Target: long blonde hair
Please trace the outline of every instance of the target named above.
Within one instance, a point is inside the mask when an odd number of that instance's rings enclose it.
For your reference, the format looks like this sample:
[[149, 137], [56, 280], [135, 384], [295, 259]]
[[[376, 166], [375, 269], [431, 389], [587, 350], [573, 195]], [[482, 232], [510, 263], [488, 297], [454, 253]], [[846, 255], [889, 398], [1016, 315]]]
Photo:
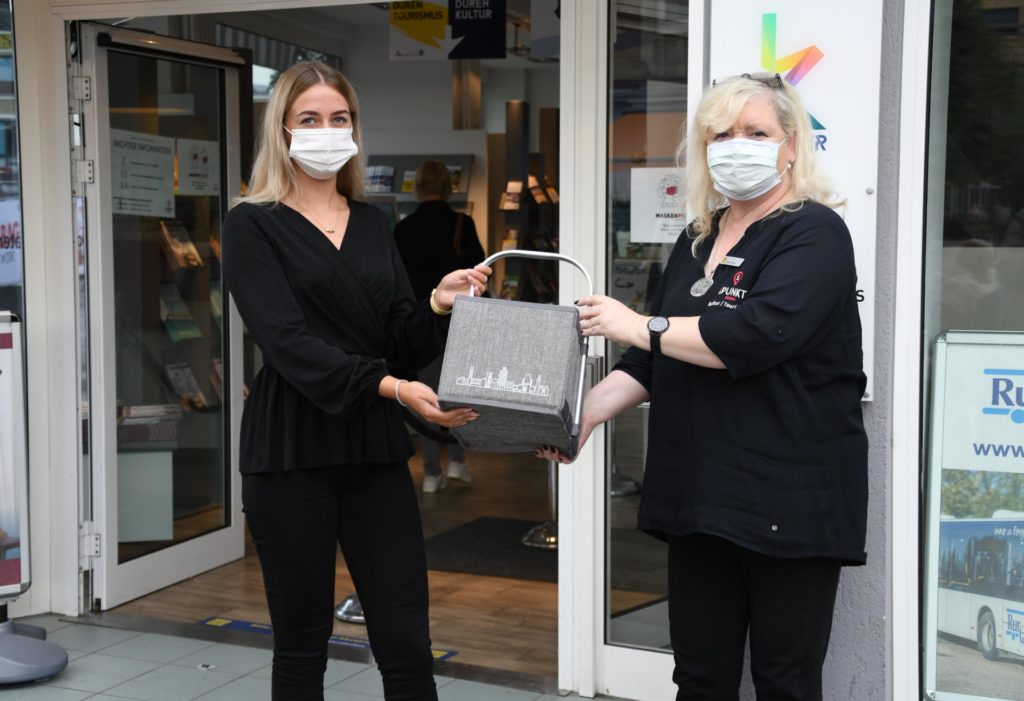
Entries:
[[266, 108], [257, 140], [257, 150], [247, 195], [237, 198], [236, 202], [266, 203], [283, 201], [296, 190], [295, 166], [289, 155], [289, 148], [283, 128], [287, 114], [297, 98], [308, 89], [320, 83], [334, 88], [348, 102], [354, 139], [359, 151], [336, 175], [336, 191], [348, 198], [361, 199], [363, 192], [365, 167], [361, 141], [360, 114], [356, 93], [349, 81], [336, 69], [321, 62], [301, 62], [290, 67], [279, 75]]
[[439, 197], [444, 200], [448, 200], [452, 196], [453, 188], [451, 176], [445, 164], [439, 161], [427, 160], [419, 164], [415, 177], [415, 194], [418, 199], [429, 197]]
[[711, 232], [712, 222], [717, 211], [729, 201], [714, 189], [706, 159], [707, 145], [716, 134], [729, 130], [749, 102], [769, 96], [786, 139], [795, 148], [795, 157], [789, 172], [791, 183], [788, 198], [781, 205], [781, 210], [792, 211], [799, 209], [807, 199], [835, 208], [844, 204], [837, 197], [828, 179], [818, 168], [814, 150], [813, 134], [809, 117], [796, 90], [776, 74], [747, 74], [720, 80], [705, 92], [689, 123], [688, 134], [677, 150], [677, 161], [685, 168], [687, 202], [695, 216], [691, 223], [692, 249], [695, 255], [699, 245]]

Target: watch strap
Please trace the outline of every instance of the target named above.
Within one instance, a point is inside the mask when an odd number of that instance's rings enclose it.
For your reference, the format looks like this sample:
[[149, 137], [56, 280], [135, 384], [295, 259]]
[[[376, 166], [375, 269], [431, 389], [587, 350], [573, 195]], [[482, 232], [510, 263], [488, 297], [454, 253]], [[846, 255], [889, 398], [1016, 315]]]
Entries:
[[650, 332], [650, 349], [653, 355], [661, 355], [661, 338], [660, 334]]
[[648, 327], [650, 343], [650, 349], [653, 354], [660, 355], [661, 351], [661, 333], [653, 331], [650, 327], [650, 320], [648, 323]]

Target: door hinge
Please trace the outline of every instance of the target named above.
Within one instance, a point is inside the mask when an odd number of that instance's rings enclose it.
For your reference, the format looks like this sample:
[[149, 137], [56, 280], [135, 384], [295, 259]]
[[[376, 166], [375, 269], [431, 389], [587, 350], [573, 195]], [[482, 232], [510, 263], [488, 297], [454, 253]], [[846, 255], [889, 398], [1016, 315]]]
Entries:
[[75, 162], [77, 182], [82, 183], [90, 184], [95, 182], [94, 164], [94, 160], [82, 160]]
[[87, 76], [79, 76], [72, 79], [72, 95], [73, 99], [85, 101], [91, 100], [91, 78]]
[[96, 558], [100, 557], [101, 550], [100, 539], [100, 534], [94, 534], [90, 533], [82, 536], [82, 556], [88, 558]]

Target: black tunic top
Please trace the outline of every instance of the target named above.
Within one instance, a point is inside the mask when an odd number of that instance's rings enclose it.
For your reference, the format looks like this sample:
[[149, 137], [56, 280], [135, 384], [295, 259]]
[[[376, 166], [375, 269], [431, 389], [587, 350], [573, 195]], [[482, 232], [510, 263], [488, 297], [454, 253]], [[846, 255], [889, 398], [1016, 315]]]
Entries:
[[[468, 216], [457, 213], [445, 202], [439, 200], [420, 203], [414, 212], [396, 224], [394, 234], [397, 245], [411, 282], [415, 298], [419, 300], [429, 297], [431, 291], [442, 277], [453, 270], [472, 267], [484, 260], [485, 254], [479, 241], [473, 220]], [[461, 219], [461, 256], [453, 247], [458, 219]]]
[[692, 297], [689, 287], [703, 275], [703, 267], [718, 231], [703, 242], [696, 260], [685, 235], [675, 247], [652, 303], [652, 313], [665, 316], [700, 316], [699, 329], [705, 344], [726, 364], [726, 370], [704, 368], [631, 347], [616, 367], [637, 379], [650, 392], [649, 443], [639, 527], [656, 535], [702, 533], [724, 537], [743, 547], [775, 557], [829, 556], [851, 564], [864, 563], [867, 499], [867, 443], [860, 403], [865, 388], [853, 245], [846, 225], [833, 210], [809, 201], [796, 212], [778, 212], [752, 225], [729, 253], [739, 264], [717, 266], [712, 287], [703, 297]]
[[404, 462], [414, 452], [397, 403], [378, 396], [378, 386], [388, 372], [385, 361], [412, 368], [424, 367], [443, 349], [450, 317], [433, 314], [426, 302], [416, 303], [384, 215], [371, 205], [351, 200], [349, 222], [340, 249], [299, 213], [285, 205], [240, 204], [228, 213], [222, 229], [223, 270], [226, 284], [251, 335], [263, 352], [265, 364], [253, 381], [242, 418], [240, 462], [243, 474], [352, 463]]

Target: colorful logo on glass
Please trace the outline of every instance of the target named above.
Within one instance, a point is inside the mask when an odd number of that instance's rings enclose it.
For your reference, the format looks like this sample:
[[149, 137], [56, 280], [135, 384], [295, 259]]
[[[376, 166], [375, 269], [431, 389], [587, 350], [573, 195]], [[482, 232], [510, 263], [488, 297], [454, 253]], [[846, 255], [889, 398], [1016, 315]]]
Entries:
[[[804, 78], [823, 57], [823, 53], [817, 46], [813, 45], [787, 55], [781, 58], [776, 58], [777, 17], [776, 13], [764, 13], [762, 17], [762, 31], [761, 64], [767, 71], [774, 73], [785, 73], [785, 80], [795, 86]], [[823, 124], [808, 112], [813, 130], [826, 130]]]

